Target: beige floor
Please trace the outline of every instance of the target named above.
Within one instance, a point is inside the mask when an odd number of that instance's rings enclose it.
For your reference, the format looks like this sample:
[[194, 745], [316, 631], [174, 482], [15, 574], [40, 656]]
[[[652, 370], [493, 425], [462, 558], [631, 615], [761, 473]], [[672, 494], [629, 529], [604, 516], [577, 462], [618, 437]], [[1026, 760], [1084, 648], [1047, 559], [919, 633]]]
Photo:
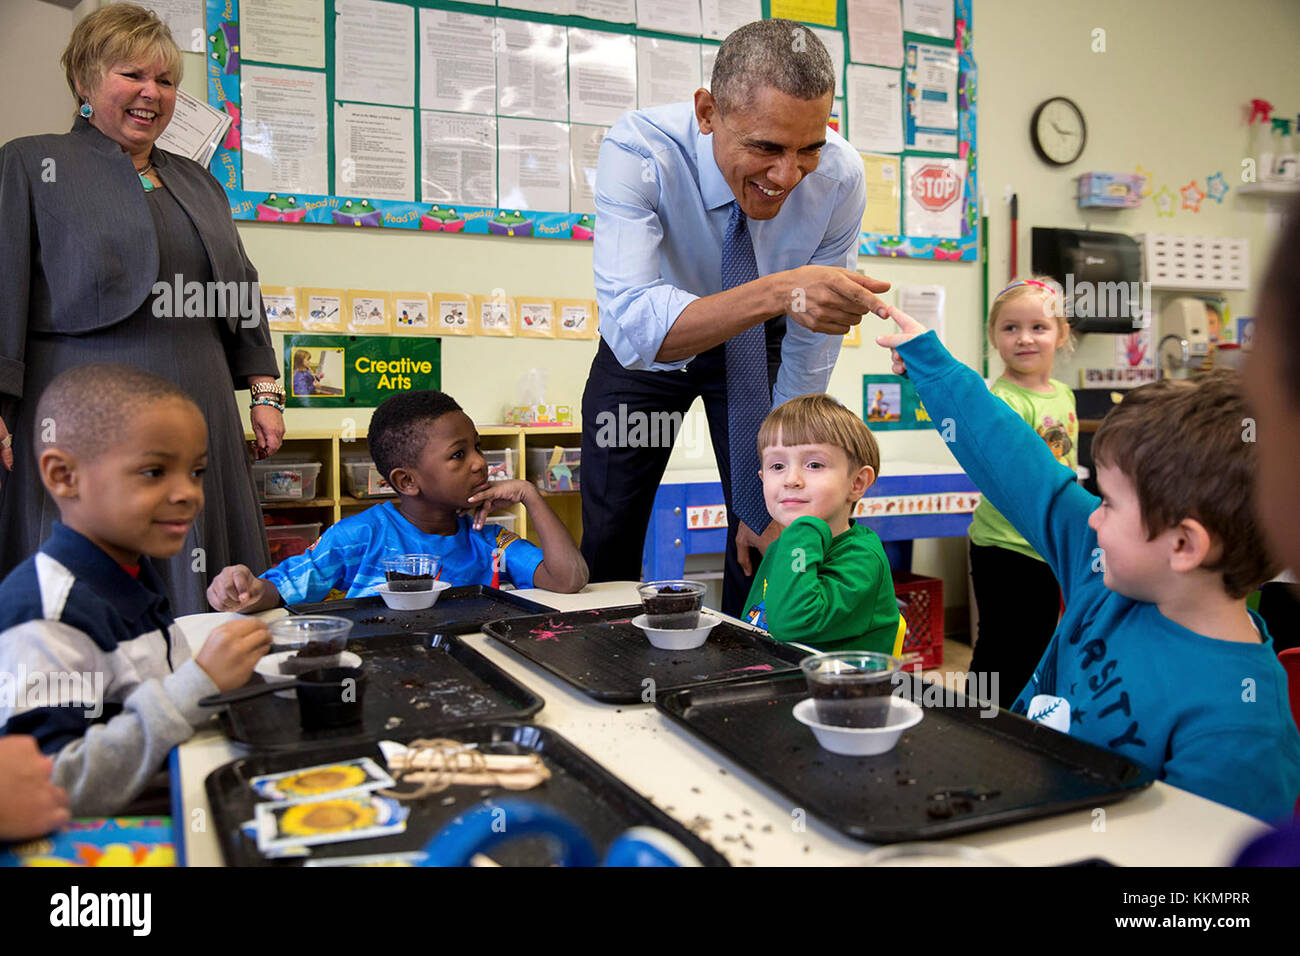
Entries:
[[943, 662], [939, 667], [924, 673], [927, 679], [941, 681], [947, 686], [960, 690], [965, 690], [965, 675], [970, 663], [972, 652], [970, 645], [954, 640], [945, 640]]

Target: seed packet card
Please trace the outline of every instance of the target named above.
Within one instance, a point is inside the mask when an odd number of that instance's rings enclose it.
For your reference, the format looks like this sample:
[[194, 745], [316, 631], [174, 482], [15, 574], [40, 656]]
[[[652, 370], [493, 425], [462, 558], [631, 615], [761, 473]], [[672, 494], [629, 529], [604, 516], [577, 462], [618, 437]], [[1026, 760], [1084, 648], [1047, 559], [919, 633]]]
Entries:
[[294, 802], [318, 799], [324, 797], [366, 792], [393, 786], [394, 780], [369, 757], [355, 759], [255, 777], [248, 783], [260, 798], [273, 801]]
[[351, 841], [401, 833], [405, 831], [409, 809], [396, 800], [369, 792], [310, 801], [261, 803], [255, 809], [258, 848], [264, 853], [295, 847]]
[[305, 862], [304, 867], [417, 867], [427, 858], [427, 853], [420, 851], [358, 856], [317, 858]]

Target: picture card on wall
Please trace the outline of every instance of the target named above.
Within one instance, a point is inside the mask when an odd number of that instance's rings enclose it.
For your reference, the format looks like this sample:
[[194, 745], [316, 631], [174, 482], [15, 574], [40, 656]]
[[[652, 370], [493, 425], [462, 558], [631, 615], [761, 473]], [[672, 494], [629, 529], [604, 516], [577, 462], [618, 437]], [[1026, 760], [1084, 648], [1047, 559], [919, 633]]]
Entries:
[[392, 332], [392, 303], [390, 294], [386, 291], [374, 290], [348, 289], [348, 317], [346, 323], [347, 331], [354, 334], [386, 334]]
[[474, 312], [474, 297], [468, 294], [458, 293], [434, 293], [433, 300], [434, 333], [441, 335], [472, 335], [477, 327]]
[[312, 288], [301, 288], [299, 294], [301, 306], [300, 319], [302, 330], [306, 332], [342, 332], [344, 327], [344, 311], [346, 304], [346, 293], [340, 289]]
[[480, 335], [507, 336], [514, 336], [516, 325], [516, 308], [514, 299], [498, 292], [487, 295], [475, 295], [474, 300], [474, 307], [477, 326], [476, 333]]
[[520, 296], [515, 298], [518, 314], [518, 331], [520, 336], [551, 338], [555, 337], [555, 300], [547, 298]]
[[273, 331], [296, 331], [300, 329], [298, 290], [293, 287], [286, 287], [262, 285], [260, 289], [264, 312], [268, 326]]
[[595, 300], [587, 299], [557, 299], [556, 304], [556, 337], [563, 338], [590, 339], [595, 337], [597, 330], [597, 304]]
[[433, 330], [431, 303], [430, 294], [422, 292], [393, 292], [393, 331], [397, 334], [430, 334]]

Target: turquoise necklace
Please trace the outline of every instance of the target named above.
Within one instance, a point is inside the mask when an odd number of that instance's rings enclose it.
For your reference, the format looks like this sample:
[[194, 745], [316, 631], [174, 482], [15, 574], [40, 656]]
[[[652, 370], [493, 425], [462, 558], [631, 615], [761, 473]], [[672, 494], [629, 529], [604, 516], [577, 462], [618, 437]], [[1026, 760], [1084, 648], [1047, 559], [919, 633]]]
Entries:
[[145, 191], [150, 192], [157, 188], [146, 176], [153, 168], [153, 164], [151, 160], [144, 170], [138, 171], [138, 175]]

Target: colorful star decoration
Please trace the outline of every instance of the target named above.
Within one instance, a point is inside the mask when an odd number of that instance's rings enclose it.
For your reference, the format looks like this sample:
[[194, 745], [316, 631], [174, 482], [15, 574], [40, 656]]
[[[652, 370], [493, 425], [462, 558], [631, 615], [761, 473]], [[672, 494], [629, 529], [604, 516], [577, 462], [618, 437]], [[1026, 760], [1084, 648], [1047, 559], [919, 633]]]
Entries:
[[1152, 197], [1157, 209], [1157, 216], [1166, 216], [1171, 218], [1175, 216], [1174, 196], [1169, 190], [1167, 185], [1162, 185], [1158, 191]]
[[1148, 197], [1152, 195], [1151, 186], [1152, 174], [1140, 164], [1135, 167], [1135, 174], [1144, 178], [1144, 183], [1139, 195], [1143, 197]]
[[1230, 187], [1227, 184], [1221, 172], [1217, 172], [1207, 178], [1207, 188], [1208, 196], [1221, 204]]
[[1200, 189], [1195, 180], [1193, 180], [1186, 186], [1179, 189], [1182, 196], [1181, 208], [1199, 213], [1201, 203], [1206, 197], [1206, 193]]

